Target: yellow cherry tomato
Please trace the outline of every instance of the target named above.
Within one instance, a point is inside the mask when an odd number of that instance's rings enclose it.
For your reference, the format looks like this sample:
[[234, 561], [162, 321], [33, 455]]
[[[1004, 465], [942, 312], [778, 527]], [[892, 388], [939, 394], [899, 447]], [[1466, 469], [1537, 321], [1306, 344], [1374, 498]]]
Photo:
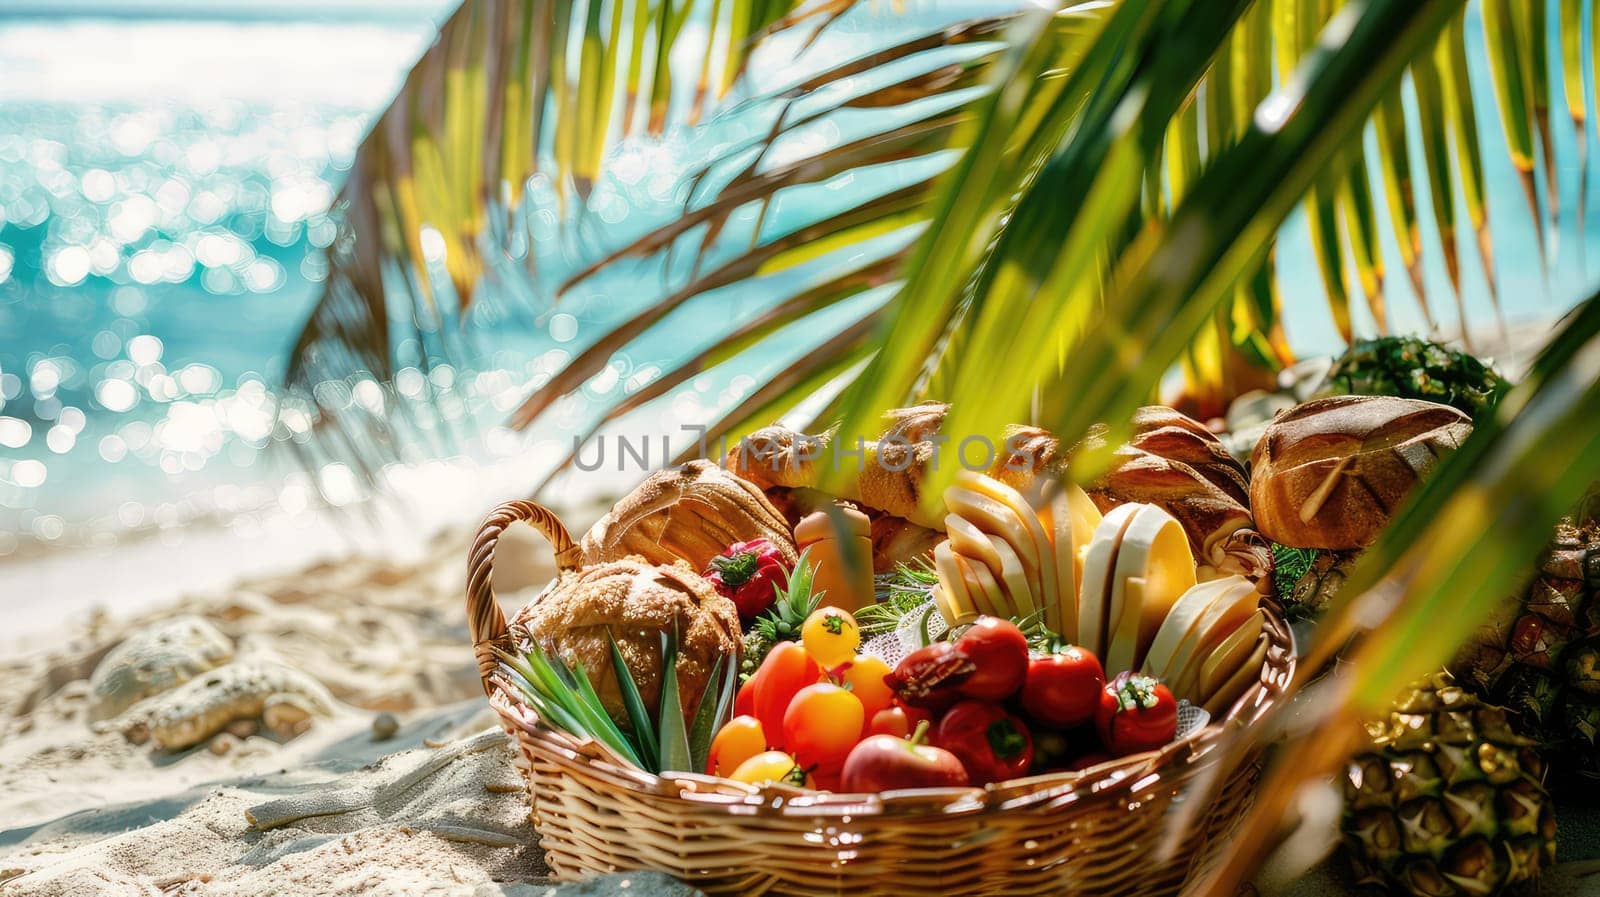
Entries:
[[786, 747], [794, 752], [796, 759], [808, 769], [818, 768], [830, 770], [840, 767], [851, 749], [860, 741], [865, 718], [861, 701], [847, 689], [831, 683], [817, 683], [802, 689], [795, 695], [784, 716], [783, 727]]
[[801, 631], [801, 642], [807, 653], [824, 669], [832, 669], [849, 662], [857, 653], [861, 644], [861, 633], [855, 618], [847, 611], [837, 607], [827, 606], [816, 609], [805, 621]]
[[876, 713], [891, 706], [894, 694], [884, 678], [893, 672], [885, 661], [872, 655], [858, 654], [844, 670], [841, 677], [844, 683], [863, 706], [865, 718], [870, 721]]
[[775, 782], [803, 787], [807, 785], [806, 773], [798, 765], [794, 757], [781, 751], [767, 751], [749, 758], [739, 765], [729, 778], [752, 785], [761, 785]]
[[718, 731], [709, 748], [706, 771], [708, 775], [728, 776], [747, 760], [765, 751], [768, 745], [760, 722], [753, 716], [743, 715], [734, 717]]

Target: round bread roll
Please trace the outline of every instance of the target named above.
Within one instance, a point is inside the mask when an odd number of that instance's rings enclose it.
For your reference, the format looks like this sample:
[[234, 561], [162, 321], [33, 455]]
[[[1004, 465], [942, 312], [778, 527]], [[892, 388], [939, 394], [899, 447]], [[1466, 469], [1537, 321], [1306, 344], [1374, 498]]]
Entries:
[[1292, 547], [1348, 550], [1369, 546], [1416, 483], [1436, 466], [1442, 455], [1458, 447], [1471, 432], [1471, 418], [1452, 407], [1419, 400], [1382, 396], [1339, 396], [1311, 401], [1289, 409], [1271, 422], [1253, 450], [1250, 490], [1251, 506], [1257, 529], [1273, 540]]

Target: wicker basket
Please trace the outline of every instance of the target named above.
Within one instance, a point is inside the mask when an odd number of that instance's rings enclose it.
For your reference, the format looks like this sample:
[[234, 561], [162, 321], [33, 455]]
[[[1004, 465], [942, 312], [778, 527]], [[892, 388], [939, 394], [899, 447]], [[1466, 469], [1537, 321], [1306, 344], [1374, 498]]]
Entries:
[[601, 745], [553, 728], [490, 679], [497, 665], [491, 647], [510, 645], [511, 633], [490, 585], [495, 545], [508, 524], [531, 522], [551, 541], [562, 569], [574, 566], [579, 552], [554, 514], [531, 502], [511, 502], [498, 507], [485, 521], [471, 550], [467, 595], [468, 615], [488, 698], [519, 745], [534, 824], [551, 871], [565, 881], [618, 870], [655, 869], [676, 876], [713, 895], [1035, 895], [1172, 895], [1205, 868], [1249, 802], [1259, 769], [1248, 763], [1226, 781], [1176, 849], [1168, 841], [1171, 813], [1184, 790], [1211, 769], [1226, 728], [1251, 725], [1285, 691], [1296, 661], [1288, 626], [1273, 612], [1267, 629], [1271, 644], [1259, 681], [1220, 720], [1158, 751], [1126, 757], [1077, 773], [1054, 773], [978, 789], [932, 789], [875, 795], [816, 794], [777, 784], [759, 788], [701, 775], [656, 776], [627, 764]]

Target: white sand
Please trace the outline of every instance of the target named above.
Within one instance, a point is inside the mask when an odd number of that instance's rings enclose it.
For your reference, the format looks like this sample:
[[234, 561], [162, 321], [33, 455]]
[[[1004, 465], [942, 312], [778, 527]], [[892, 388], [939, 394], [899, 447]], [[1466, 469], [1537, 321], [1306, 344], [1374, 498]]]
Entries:
[[[468, 642], [461, 600], [467, 535], [437, 540], [424, 558], [411, 566], [375, 560], [322, 563], [291, 575], [258, 580], [118, 621], [96, 614], [0, 662], [0, 890], [18, 894], [479, 894], [485, 882], [539, 880], [544, 873], [509, 748], [483, 698]], [[267, 657], [313, 675], [333, 693], [337, 706], [298, 737], [280, 737], [247, 720], [193, 749], [174, 753], [126, 738], [119, 723], [90, 723], [90, 675], [105, 653], [128, 635], [181, 614], [197, 615], [224, 633], [240, 656]], [[496, 576], [509, 604], [519, 603], [551, 574], [548, 547], [530, 531], [509, 535]], [[379, 741], [373, 720], [386, 711], [399, 719], [399, 733]], [[286, 805], [321, 814], [336, 804], [342, 812], [302, 819], [280, 818]]]

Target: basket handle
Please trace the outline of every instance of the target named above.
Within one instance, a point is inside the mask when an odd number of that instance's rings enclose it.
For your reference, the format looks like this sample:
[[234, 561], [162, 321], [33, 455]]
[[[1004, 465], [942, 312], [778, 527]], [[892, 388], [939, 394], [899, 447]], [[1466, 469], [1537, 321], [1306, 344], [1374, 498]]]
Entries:
[[488, 515], [480, 526], [469, 556], [467, 579], [467, 616], [475, 653], [486, 692], [490, 691], [490, 678], [499, 663], [492, 650], [496, 643], [505, 641], [509, 635], [507, 620], [496, 599], [492, 585], [492, 572], [495, 550], [501, 535], [509, 525], [526, 521], [542, 533], [552, 546], [558, 571], [573, 570], [578, 566], [579, 549], [566, 528], [551, 510], [533, 502], [516, 500], [501, 504]]

